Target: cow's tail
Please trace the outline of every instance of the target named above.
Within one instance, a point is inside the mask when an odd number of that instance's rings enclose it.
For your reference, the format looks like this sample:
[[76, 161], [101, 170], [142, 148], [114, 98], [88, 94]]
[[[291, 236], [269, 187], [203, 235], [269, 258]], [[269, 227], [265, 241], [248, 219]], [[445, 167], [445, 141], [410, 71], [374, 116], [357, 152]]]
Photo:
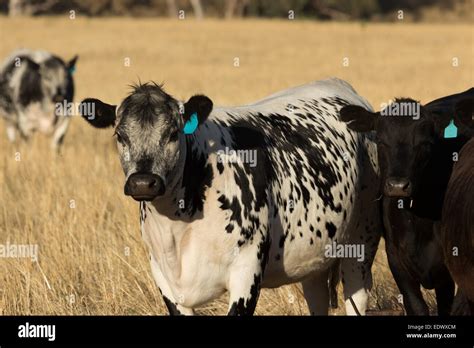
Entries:
[[338, 298], [337, 287], [339, 283], [340, 279], [340, 273], [341, 263], [339, 259], [336, 259], [336, 260], [330, 268], [329, 271], [328, 279], [328, 283], [329, 297], [330, 307], [334, 309], [338, 308]]

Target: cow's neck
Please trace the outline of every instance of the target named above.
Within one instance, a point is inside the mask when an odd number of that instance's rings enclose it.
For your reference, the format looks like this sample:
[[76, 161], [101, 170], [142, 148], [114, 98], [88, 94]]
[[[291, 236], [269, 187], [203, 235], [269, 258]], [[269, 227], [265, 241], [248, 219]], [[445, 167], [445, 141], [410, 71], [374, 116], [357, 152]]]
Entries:
[[183, 136], [180, 142], [180, 157], [178, 163], [170, 176], [172, 181], [167, 184], [165, 195], [155, 200], [153, 204], [158, 212], [172, 220], [189, 222], [196, 219], [202, 218], [203, 207], [205, 191], [210, 186], [213, 177], [212, 166], [208, 162], [208, 154], [205, 146], [200, 143], [199, 134], [197, 130], [193, 135]]
[[147, 208], [145, 214], [151, 214], [151, 216], [146, 215], [146, 221], [144, 225], [144, 238], [168, 279], [178, 279], [181, 274], [182, 241], [192, 229], [190, 223], [195, 220], [203, 218], [203, 205], [204, 193], [212, 178], [212, 171], [210, 166], [207, 162], [208, 157], [203, 147], [198, 143], [193, 134], [182, 142], [180, 160], [171, 176], [172, 181], [168, 183], [165, 195], [156, 199], [151, 203], [146, 204]]
[[413, 195], [413, 205], [410, 210], [418, 217], [430, 219], [434, 221], [440, 220], [444, 197], [454, 162], [455, 152], [457, 155], [467, 139], [461, 136], [455, 139], [443, 140], [439, 140], [436, 145], [430, 160], [420, 176], [422, 179], [418, 184], [416, 190]]
[[178, 214], [183, 218], [192, 220], [202, 218], [206, 189], [211, 186], [213, 175], [212, 165], [208, 162], [209, 156], [207, 150], [207, 146], [200, 142], [199, 134], [197, 131], [194, 135], [186, 137], [186, 152], [180, 177], [181, 179], [177, 190], [178, 200], [181, 204]]
[[396, 245], [401, 254], [412, 255], [419, 255], [427, 244], [432, 241], [435, 237], [433, 229], [433, 223], [431, 220], [417, 217], [414, 213], [404, 206], [409, 202], [407, 200], [388, 197], [384, 197], [383, 204], [384, 213], [383, 215], [386, 235], [385, 237], [392, 245]]
[[145, 220], [142, 224], [142, 236], [155, 260], [159, 264], [164, 276], [171, 281], [180, 279], [181, 273], [181, 260], [182, 252], [181, 243], [186, 232], [186, 225], [184, 222], [172, 220], [159, 212], [156, 208], [154, 203], [146, 203], [144, 207], [144, 212]]

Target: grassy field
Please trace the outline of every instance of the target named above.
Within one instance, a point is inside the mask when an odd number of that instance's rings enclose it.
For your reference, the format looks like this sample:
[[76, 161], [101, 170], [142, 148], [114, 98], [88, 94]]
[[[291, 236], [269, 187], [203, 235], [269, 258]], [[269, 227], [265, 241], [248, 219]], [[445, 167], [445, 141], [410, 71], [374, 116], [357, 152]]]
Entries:
[[[129, 92], [128, 85], [139, 80], [164, 82], [168, 93], [183, 99], [196, 92], [205, 93], [218, 105], [249, 103], [281, 89], [332, 76], [347, 80], [376, 107], [396, 96], [410, 96], [423, 102], [469, 88], [473, 83], [473, 30], [469, 25], [362, 24], [318, 23], [306, 21], [172, 21], [161, 19], [87, 19], [49, 18], [9, 20], [3, 17], [0, 21], [0, 58], [19, 47], [47, 49], [69, 60], [75, 53], [80, 55], [75, 76], [77, 101], [90, 95], [115, 104]], [[112, 314], [162, 315], [167, 312], [152, 278], [146, 253], [139, 230], [138, 204], [123, 195], [123, 177], [110, 130], [98, 131], [91, 128], [81, 119], [75, 118], [65, 139], [62, 155], [58, 158], [51, 153], [47, 138], [37, 135], [28, 143], [10, 144], [6, 139], [4, 125], [0, 123], [0, 243], [39, 244], [39, 262], [19, 258], [0, 258], [0, 314]], [[274, 290], [264, 290], [258, 304], [256, 314], [308, 314], [298, 284]], [[381, 245], [374, 267], [374, 285], [370, 299], [370, 308], [375, 310], [400, 308], [397, 301], [398, 292], [387, 265], [385, 251]], [[228, 305], [224, 297], [199, 310], [203, 314], [224, 314]], [[433, 309], [434, 298], [432, 292], [424, 292]], [[343, 305], [331, 314], [344, 314]], [[345, 56], [350, 64], [343, 65]], [[129, 58], [130, 66], [123, 64]]]

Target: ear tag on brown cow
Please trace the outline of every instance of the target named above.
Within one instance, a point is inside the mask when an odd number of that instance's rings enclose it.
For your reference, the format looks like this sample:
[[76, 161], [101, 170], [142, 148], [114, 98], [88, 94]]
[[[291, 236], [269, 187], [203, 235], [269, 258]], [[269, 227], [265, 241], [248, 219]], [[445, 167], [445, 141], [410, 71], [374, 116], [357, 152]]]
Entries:
[[444, 138], [456, 138], [457, 136], [457, 128], [454, 123], [454, 120], [451, 120], [449, 124], [444, 130]]

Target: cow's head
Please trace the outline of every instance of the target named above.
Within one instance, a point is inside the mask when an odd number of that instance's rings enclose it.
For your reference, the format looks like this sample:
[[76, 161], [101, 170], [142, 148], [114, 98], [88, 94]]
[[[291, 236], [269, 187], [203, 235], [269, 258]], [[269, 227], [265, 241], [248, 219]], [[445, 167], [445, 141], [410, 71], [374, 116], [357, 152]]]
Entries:
[[19, 65], [18, 92], [17, 99], [18, 105], [22, 110], [19, 125], [20, 130], [25, 137], [29, 136], [33, 131], [37, 130], [46, 134], [51, 134], [54, 130], [55, 125], [59, 116], [68, 116], [65, 112], [67, 109], [65, 104], [72, 102], [74, 91], [72, 72], [78, 58], [77, 56], [67, 63], [55, 56], [50, 56], [39, 63], [28, 55], [18, 57], [22, 63]]
[[[418, 184], [423, 178], [421, 174], [432, 157], [433, 151], [439, 144], [441, 139], [446, 136], [446, 131], [452, 120], [458, 131], [469, 132], [468, 128], [472, 125], [472, 118], [473, 98], [469, 98], [456, 101], [454, 109], [452, 103], [450, 108], [445, 108], [442, 113], [428, 107], [424, 107], [412, 99], [398, 99], [378, 112], [371, 112], [357, 105], [349, 105], [342, 108], [340, 112], [341, 121], [347, 122], [349, 128], [358, 132], [364, 132], [375, 131], [378, 151], [379, 163], [381, 170], [384, 195], [390, 197], [409, 198], [417, 191]], [[449, 113], [444, 111], [449, 109]]]
[[132, 93], [118, 106], [106, 104], [96, 99], [85, 99], [80, 106], [81, 112], [85, 119], [93, 126], [97, 128], [114, 127], [121, 164], [126, 176], [124, 193], [139, 201], [150, 201], [166, 193], [167, 188], [172, 187], [179, 177], [179, 172], [184, 164], [184, 157], [186, 153], [186, 134], [188, 134], [205, 121], [214, 106], [208, 97], [200, 95], [193, 96], [184, 105], [166, 93], [160, 86], [153, 83], [146, 83], [134, 87]]
[[40, 64], [40, 72], [42, 79], [43, 90], [47, 98], [54, 103], [60, 103], [65, 100], [71, 102], [73, 97], [74, 88], [72, 75], [74, 71], [78, 57], [77, 55], [67, 62], [65, 62], [58, 57], [53, 56]]

